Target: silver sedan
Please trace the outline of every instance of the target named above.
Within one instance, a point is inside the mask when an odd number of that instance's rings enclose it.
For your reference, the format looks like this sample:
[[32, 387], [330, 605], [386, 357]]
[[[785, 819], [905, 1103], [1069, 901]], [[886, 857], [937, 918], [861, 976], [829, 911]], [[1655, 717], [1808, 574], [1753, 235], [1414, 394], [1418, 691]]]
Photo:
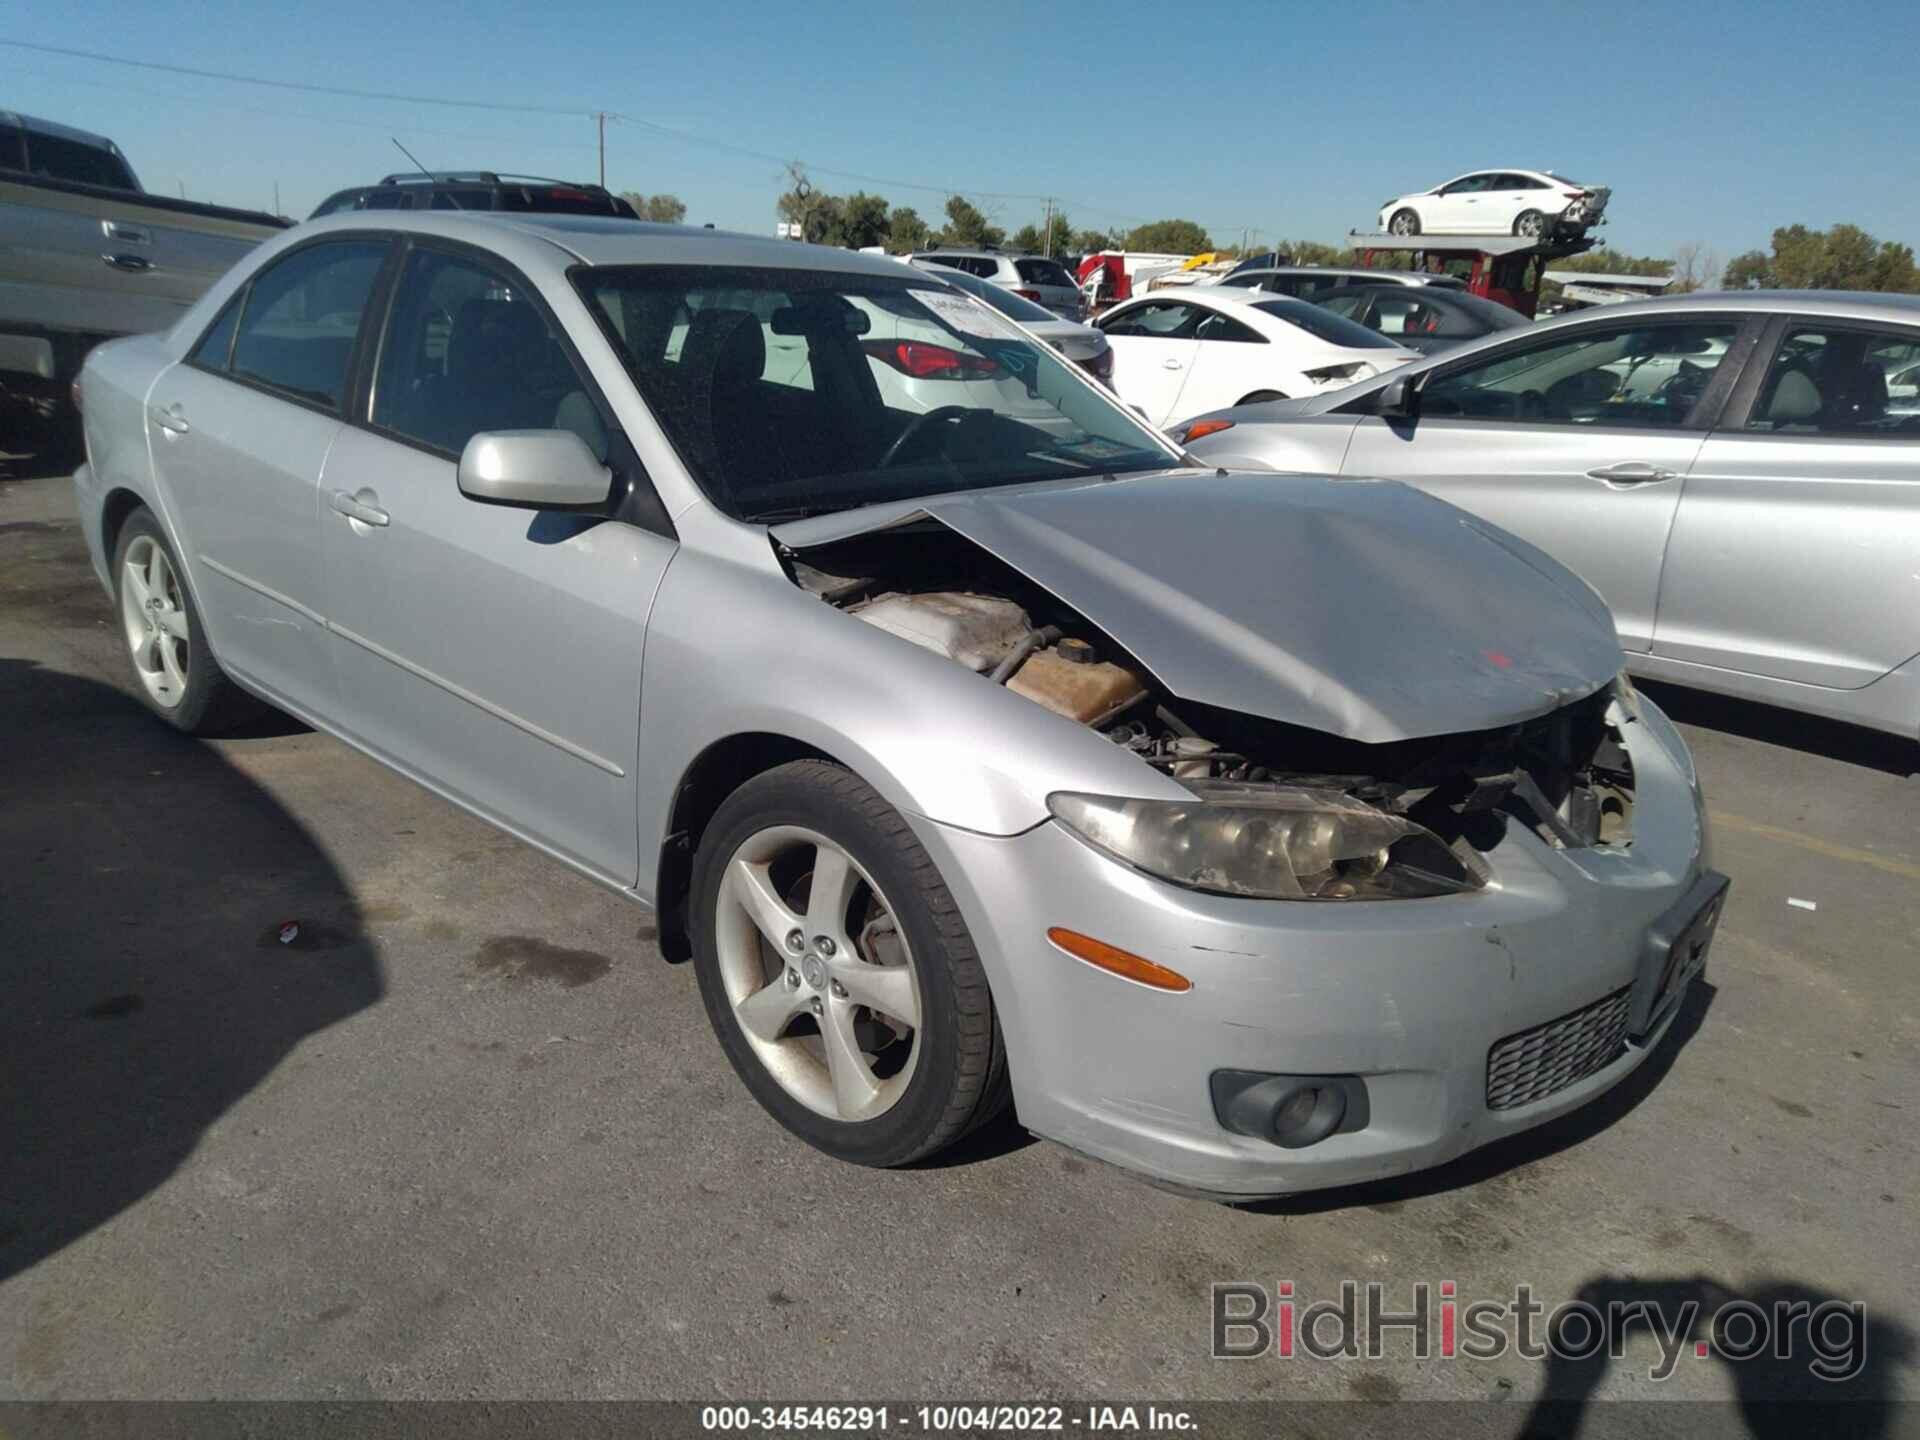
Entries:
[[1607, 614], [1580, 582], [1530, 546], [1404, 487], [1224, 474], [1194, 466], [1078, 369], [985, 306], [895, 262], [766, 240], [571, 217], [433, 214], [335, 217], [303, 225], [228, 276], [170, 332], [97, 348], [81, 381], [90, 460], [74, 479], [92, 559], [114, 601], [138, 695], [166, 723], [208, 734], [262, 700], [301, 717], [658, 914], [666, 957], [691, 960], [720, 1045], [750, 1091], [787, 1129], [844, 1160], [894, 1166], [933, 1153], [1004, 1110], [1063, 1144], [1204, 1192], [1256, 1196], [1429, 1166], [1565, 1112], [1613, 1086], [1647, 1057], [1701, 966], [1726, 885], [1707, 865], [1703, 805], [1683, 741], [1625, 682]]
[[1633, 673], [1859, 723], [1909, 737], [1920, 735], [1920, 424], [1911, 377], [1920, 358], [1920, 297], [1752, 291], [1629, 303], [1502, 334], [1332, 395], [1201, 415], [1175, 435], [1210, 464], [1398, 478], [1523, 536], [1581, 574], [1608, 601]]

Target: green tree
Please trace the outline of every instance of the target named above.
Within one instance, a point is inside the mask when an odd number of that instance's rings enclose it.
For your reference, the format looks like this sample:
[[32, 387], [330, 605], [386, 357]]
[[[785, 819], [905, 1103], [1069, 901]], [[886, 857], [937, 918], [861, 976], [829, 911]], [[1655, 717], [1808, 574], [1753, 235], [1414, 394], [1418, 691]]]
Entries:
[[857, 249], [880, 245], [886, 241], [889, 231], [889, 207], [884, 197], [857, 191], [840, 202], [838, 232], [826, 242]]
[[929, 227], [912, 207], [896, 207], [891, 212], [888, 223], [887, 245], [890, 251], [901, 253], [920, 250], [927, 247], [930, 236]]
[[1766, 253], [1756, 249], [1735, 256], [1727, 265], [1722, 277], [1722, 284], [1728, 289], [1773, 288], [1771, 265], [1769, 257]]
[[687, 207], [679, 198], [669, 193], [662, 193], [649, 196], [639, 191], [624, 191], [621, 197], [631, 204], [641, 220], [672, 224], [681, 223], [685, 218]]
[[1911, 246], [1879, 240], [1857, 226], [1840, 223], [1823, 232], [1796, 223], [1773, 231], [1770, 254], [1755, 250], [1739, 255], [1727, 265], [1722, 282], [1730, 288], [1834, 289], [1908, 293], [1920, 291], [1920, 275]]
[[998, 246], [1005, 240], [1005, 231], [1000, 227], [993, 225], [985, 214], [963, 197], [956, 195], [947, 200], [945, 208], [948, 223], [941, 231], [939, 240], [942, 245], [964, 247]]
[[1109, 231], [1100, 229], [1089, 229], [1075, 232], [1072, 237], [1072, 242], [1067, 248], [1071, 251], [1083, 254], [1091, 254], [1103, 251], [1121, 248], [1118, 237]]
[[1168, 219], [1138, 226], [1127, 234], [1124, 248], [1129, 250], [1168, 253], [1195, 254], [1211, 250], [1213, 246], [1206, 230], [1194, 221], [1180, 219]]
[[1040, 253], [1045, 241], [1039, 226], [1030, 223], [1023, 226], [1015, 232], [1011, 240], [1011, 248], [1021, 251]]
[[1309, 240], [1295, 241], [1279, 241], [1270, 247], [1264, 246], [1258, 247], [1263, 254], [1270, 249], [1290, 256], [1293, 264], [1311, 266], [1353, 267], [1357, 262], [1352, 249]]

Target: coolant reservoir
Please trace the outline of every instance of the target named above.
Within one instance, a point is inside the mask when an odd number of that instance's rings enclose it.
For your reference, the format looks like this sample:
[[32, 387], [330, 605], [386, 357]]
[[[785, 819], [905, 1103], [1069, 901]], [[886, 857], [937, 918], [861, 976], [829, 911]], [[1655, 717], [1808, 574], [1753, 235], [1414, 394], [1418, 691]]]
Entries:
[[1006, 599], [961, 592], [938, 592], [912, 595], [889, 593], [848, 611], [867, 622], [976, 671], [988, 671], [1013, 651], [1031, 628], [1027, 613], [1018, 605]]
[[1095, 727], [1139, 700], [1145, 693], [1144, 685], [1133, 673], [1111, 663], [1087, 660], [1077, 663], [1063, 655], [1060, 649], [1045, 649], [1031, 654], [1007, 683], [1007, 688], [1070, 718]]

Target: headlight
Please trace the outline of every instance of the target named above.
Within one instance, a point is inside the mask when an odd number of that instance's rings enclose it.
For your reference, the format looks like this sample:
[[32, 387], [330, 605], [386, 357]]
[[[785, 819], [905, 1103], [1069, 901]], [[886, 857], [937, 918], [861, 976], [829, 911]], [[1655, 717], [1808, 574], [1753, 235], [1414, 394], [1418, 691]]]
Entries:
[[1484, 884], [1435, 834], [1411, 820], [1377, 809], [1339, 791], [1193, 780], [1185, 782], [1194, 799], [1166, 801], [1055, 792], [1048, 801], [1053, 816], [1097, 848], [1145, 872], [1191, 889], [1248, 897], [1317, 900], [1409, 898], [1471, 891]]

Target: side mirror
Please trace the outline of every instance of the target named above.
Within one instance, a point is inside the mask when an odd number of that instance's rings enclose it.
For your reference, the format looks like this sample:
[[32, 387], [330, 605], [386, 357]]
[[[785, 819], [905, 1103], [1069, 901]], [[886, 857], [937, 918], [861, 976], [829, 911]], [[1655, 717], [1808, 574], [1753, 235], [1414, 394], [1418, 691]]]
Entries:
[[592, 452], [579, 435], [570, 430], [515, 430], [477, 433], [467, 442], [457, 467], [460, 492], [477, 501], [539, 509], [574, 508], [606, 504], [611, 490], [611, 472]]
[[1419, 384], [1417, 378], [1401, 376], [1393, 379], [1375, 394], [1372, 413], [1378, 417], [1393, 420], [1414, 420], [1419, 415]]

